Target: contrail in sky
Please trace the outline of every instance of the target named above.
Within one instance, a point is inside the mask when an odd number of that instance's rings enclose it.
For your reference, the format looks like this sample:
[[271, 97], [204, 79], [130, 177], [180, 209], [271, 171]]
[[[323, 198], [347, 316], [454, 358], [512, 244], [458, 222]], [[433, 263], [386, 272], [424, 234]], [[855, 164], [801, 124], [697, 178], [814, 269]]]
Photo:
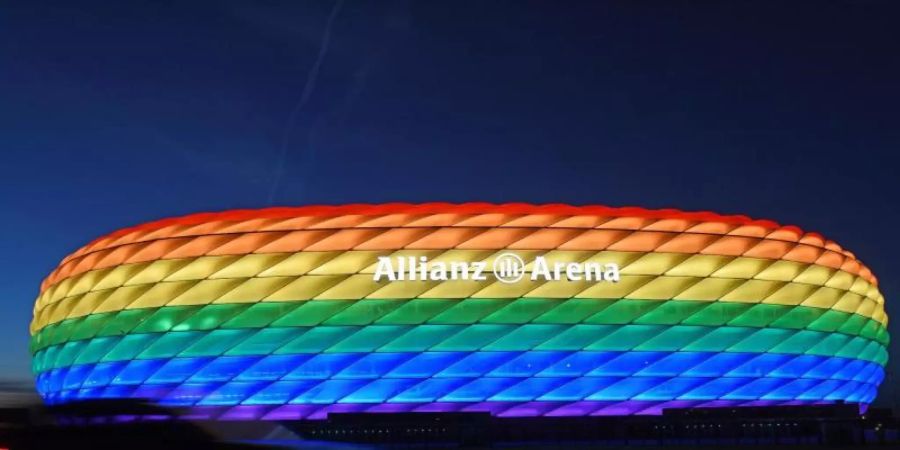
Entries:
[[300, 99], [290, 113], [286, 122], [282, 138], [279, 156], [277, 162], [276, 171], [268, 198], [268, 204], [272, 205], [283, 175], [285, 162], [289, 144], [290, 131], [297, 117], [310, 98], [315, 88], [316, 81], [322, 64], [327, 53], [330, 44], [332, 28], [336, 18], [338, 16], [344, 0], [336, 0], [327, 21], [323, 34], [318, 54], [316, 59], [308, 74]]

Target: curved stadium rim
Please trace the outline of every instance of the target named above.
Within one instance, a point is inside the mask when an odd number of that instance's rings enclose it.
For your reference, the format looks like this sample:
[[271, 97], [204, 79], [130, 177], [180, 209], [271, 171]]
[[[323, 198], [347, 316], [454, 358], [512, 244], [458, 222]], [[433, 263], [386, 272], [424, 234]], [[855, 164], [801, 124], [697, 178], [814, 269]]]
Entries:
[[[806, 232], [796, 225], [783, 225], [775, 221], [766, 219], [755, 219], [745, 215], [725, 215], [709, 211], [685, 211], [673, 208], [653, 209], [632, 206], [612, 207], [597, 205], [585, 205], [579, 206], [560, 203], [546, 204], [472, 202], [464, 203], [433, 202], [425, 203], [410, 203], [396, 202], [380, 204], [358, 203], [339, 205], [314, 205], [291, 207], [272, 207], [256, 209], [234, 209], [215, 212], [203, 212], [165, 218], [119, 229], [96, 238], [64, 257], [55, 269], [41, 282], [41, 292], [52, 284], [50, 280], [61, 266], [72, 260], [90, 252], [92, 247], [104, 240], [112, 239], [136, 232], [157, 230], [174, 225], [190, 226], [215, 221], [238, 221], [256, 219], [288, 219], [298, 217], [334, 217], [344, 215], [374, 216], [392, 214], [516, 214], [591, 215], [601, 217], [635, 217], [660, 220], [668, 219], [707, 222], [719, 222], [742, 226], [756, 226], [774, 231], [781, 230], [797, 235], [799, 241], [803, 238], [823, 241], [824, 246], [856, 260], [854, 254], [817, 232]], [[877, 278], [869, 271], [872, 283], [877, 286]]]

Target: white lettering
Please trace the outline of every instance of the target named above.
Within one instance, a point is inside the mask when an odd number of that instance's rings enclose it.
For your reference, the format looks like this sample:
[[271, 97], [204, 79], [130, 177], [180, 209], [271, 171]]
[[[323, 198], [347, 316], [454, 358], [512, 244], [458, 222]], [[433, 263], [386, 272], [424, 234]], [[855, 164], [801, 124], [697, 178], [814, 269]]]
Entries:
[[542, 277], [544, 281], [549, 281], [552, 279], [549, 267], [547, 263], [546, 258], [542, 256], [537, 256], [534, 261], [532, 272], [530, 280], [535, 281]]
[[619, 282], [620, 278], [619, 265], [614, 263], [609, 263], [611, 264], [606, 264], [606, 271], [604, 275], [604, 279], [608, 281], [615, 282]]
[[[448, 280], [446, 263], [442, 262], [438, 262], [433, 264], [428, 275], [430, 280], [441, 281], [446, 281]], [[453, 274], [453, 279], [455, 279], [455, 274]]]
[[487, 266], [487, 263], [483, 261], [473, 262], [472, 265], [475, 270], [472, 276], [472, 280], [483, 281], [487, 279], [483, 273]]
[[375, 281], [380, 281], [382, 276], [386, 276], [389, 281], [396, 281], [395, 273], [391, 262], [391, 258], [386, 256], [379, 256], [378, 259], [378, 263], [373, 279]]
[[566, 276], [569, 280], [574, 281], [582, 281], [582, 268], [580, 264], [573, 262], [566, 265]]
[[585, 268], [584, 269], [587, 281], [603, 281], [603, 267], [598, 263], [594, 262], [590, 262], [585, 264]]
[[[434, 281], [465, 280], [484, 281], [488, 280], [488, 263], [484, 261], [470, 261], [430, 262], [426, 256], [399, 256], [395, 258], [379, 255], [373, 277], [374, 282], [384, 279], [391, 281]], [[531, 265], [530, 281], [570, 281], [619, 282], [621, 278], [619, 265], [614, 263], [580, 262], [554, 262], [551, 268], [545, 256], [536, 256]], [[525, 271], [525, 261], [513, 254], [502, 254], [493, 267], [493, 278], [506, 283], [516, 283]]]

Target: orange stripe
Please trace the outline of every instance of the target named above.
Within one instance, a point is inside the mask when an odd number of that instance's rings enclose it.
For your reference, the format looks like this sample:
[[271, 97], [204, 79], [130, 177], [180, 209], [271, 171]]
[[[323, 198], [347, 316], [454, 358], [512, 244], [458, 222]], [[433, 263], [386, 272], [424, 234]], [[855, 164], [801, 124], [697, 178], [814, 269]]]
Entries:
[[[770, 259], [781, 259], [809, 264], [818, 263], [862, 276], [864, 268], [858, 263], [832, 251], [805, 245], [793, 244], [794, 249], [787, 251], [791, 244], [737, 236], [724, 236], [617, 230], [593, 230], [506, 228], [448, 228], [428, 229], [406, 228], [381, 229], [377, 228], [352, 228], [340, 230], [318, 230], [287, 232], [259, 232], [236, 235], [214, 235], [195, 238], [174, 238], [127, 244], [111, 250], [102, 250], [64, 264], [54, 275], [60, 280], [92, 270], [106, 268], [122, 264], [150, 261], [160, 259], [190, 258], [206, 255], [237, 255], [251, 253], [288, 253], [300, 251], [344, 251], [354, 249], [378, 250], [413, 249], [500, 249], [504, 248], [569, 250], [695, 253], [729, 256], [749, 256]], [[425, 237], [411, 242], [407, 242], [427, 233]]]
[[[214, 249], [221, 254], [233, 254], [320, 249], [341, 250], [357, 247], [398, 246], [417, 232], [393, 232], [377, 244], [365, 241], [387, 231], [349, 231], [357, 227], [463, 226], [502, 227], [508, 231], [489, 231], [480, 235], [469, 231], [458, 232], [444, 229], [424, 236], [418, 243], [425, 248], [448, 248], [461, 243], [463, 238], [472, 238], [463, 247], [499, 248], [515, 243], [519, 227], [578, 227], [590, 230], [560, 245], [563, 234], [530, 235], [522, 245], [533, 247], [580, 249], [652, 250], [734, 255], [746, 252], [746, 256], [786, 259], [801, 262], [816, 262], [860, 275], [877, 285], [875, 277], [847, 251], [816, 233], [803, 233], [799, 228], [741, 216], [726, 216], [713, 213], [590, 206], [469, 203], [463, 204], [430, 203], [417, 205], [397, 203], [380, 205], [313, 206], [293, 208], [275, 208], [204, 213], [161, 220], [120, 230], [95, 240], [68, 256], [42, 283], [42, 290], [66, 278], [95, 268], [108, 267], [126, 262], [145, 261], [157, 258], [206, 254]], [[708, 239], [694, 234], [667, 235], [654, 232], [685, 232], [731, 236], [708, 247]], [[261, 248], [257, 231], [285, 231], [284, 236], [266, 235], [274, 238]], [[313, 233], [304, 230], [349, 227], [334, 235]], [[251, 233], [255, 236], [231, 242], [222, 233]], [[643, 230], [626, 238], [622, 230]], [[800, 242], [804, 246], [794, 246], [789, 242]]]

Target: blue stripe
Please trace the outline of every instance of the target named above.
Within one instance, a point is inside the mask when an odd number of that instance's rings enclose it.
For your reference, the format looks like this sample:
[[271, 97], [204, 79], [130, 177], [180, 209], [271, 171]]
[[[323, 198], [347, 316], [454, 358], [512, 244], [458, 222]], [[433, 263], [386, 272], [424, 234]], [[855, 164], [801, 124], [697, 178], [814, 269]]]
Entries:
[[318, 403], [350, 397], [346, 402], [365, 403], [382, 397], [388, 401], [527, 401], [533, 399], [560, 401], [637, 399], [656, 400], [722, 398], [728, 400], [771, 399], [834, 400], [868, 399], [884, 377], [884, 369], [876, 363], [839, 357], [775, 354], [676, 352], [529, 352], [339, 353], [311, 355], [228, 356], [140, 360], [79, 365], [44, 372], [37, 377], [37, 391], [51, 402], [71, 398], [114, 398], [114, 392], [124, 392], [126, 396], [151, 398], [179, 404], [201, 403], [212, 405], [248, 403], [271, 404], [277, 402]]

